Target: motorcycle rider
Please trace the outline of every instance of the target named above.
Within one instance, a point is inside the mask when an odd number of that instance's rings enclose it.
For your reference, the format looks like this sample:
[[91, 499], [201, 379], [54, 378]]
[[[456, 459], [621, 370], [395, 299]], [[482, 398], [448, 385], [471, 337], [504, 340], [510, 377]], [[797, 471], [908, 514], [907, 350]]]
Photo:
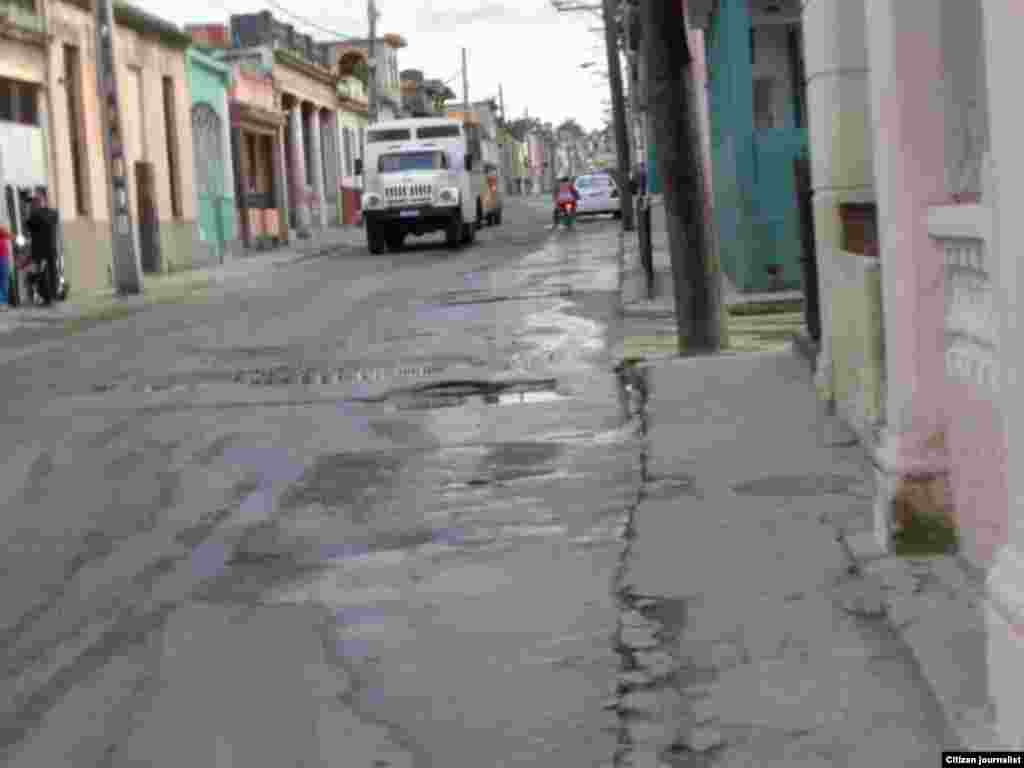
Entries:
[[580, 197], [571, 179], [567, 176], [563, 176], [559, 180], [553, 192], [554, 206], [554, 212], [553, 214], [554, 224], [557, 225], [561, 204], [570, 202], [577, 203]]

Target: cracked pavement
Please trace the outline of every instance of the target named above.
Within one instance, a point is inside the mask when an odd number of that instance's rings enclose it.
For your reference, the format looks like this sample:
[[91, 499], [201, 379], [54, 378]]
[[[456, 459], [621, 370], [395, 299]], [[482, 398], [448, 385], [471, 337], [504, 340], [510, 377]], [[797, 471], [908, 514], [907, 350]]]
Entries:
[[[189, 306], [159, 306], [15, 356], [0, 371], [6, 398], [0, 491], [6, 547], [0, 627], [6, 651], [0, 685], [0, 755], [9, 766], [346, 766], [640, 766], [874, 764], [884, 742], [888, 764], [931, 765], [942, 736], [910, 664], [874, 620], [846, 612], [843, 555], [822, 515], [864, 502], [853, 461], [808, 439], [809, 417], [796, 405], [799, 375], [775, 358], [736, 356], [730, 368], [617, 370], [610, 354], [622, 339], [616, 224], [610, 218], [551, 233], [547, 207], [512, 199], [502, 228], [484, 230], [474, 247], [452, 253], [432, 238], [385, 257], [350, 248], [288, 266]], [[758, 397], [785, 405], [764, 416]], [[763, 383], [761, 396], [741, 384], [752, 376]], [[794, 450], [772, 451], [782, 433]], [[881, 741], [865, 736], [869, 723], [883, 731]]]

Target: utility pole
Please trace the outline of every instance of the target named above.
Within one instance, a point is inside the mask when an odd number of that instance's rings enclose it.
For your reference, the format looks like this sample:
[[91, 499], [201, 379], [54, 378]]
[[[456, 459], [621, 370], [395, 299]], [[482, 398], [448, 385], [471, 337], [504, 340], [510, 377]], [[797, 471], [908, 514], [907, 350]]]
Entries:
[[644, 42], [647, 52], [648, 111], [662, 182], [672, 269], [680, 356], [714, 352], [721, 348], [721, 292], [719, 268], [712, 251], [713, 243], [708, 214], [702, 156], [702, 147], [690, 66], [692, 61], [681, 2], [641, 2]]
[[110, 217], [112, 230], [113, 272], [115, 288], [118, 295], [134, 295], [142, 292], [142, 270], [135, 244], [128, 196], [127, 161], [124, 144], [124, 134], [121, 122], [116, 73], [116, 52], [112, 0], [97, 0], [95, 4], [97, 55], [97, 82], [109, 192]]
[[499, 84], [499, 101], [502, 119], [503, 123], [506, 119], [505, 106], [503, 95], [503, 89], [501, 84]]
[[371, 125], [377, 122], [377, 72], [376, 49], [376, 26], [377, 14], [375, 0], [368, 0], [369, 36], [369, 78], [368, 101], [369, 121]]
[[616, 4], [619, 0], [603, 0], [600, 6], [576, 0], [550, 0], [553, 7], [560, 12], [576, 12], [581, 11], [602, 14], [608, 63], [608, 69], [619, 170], [617, 182], [620, 188], [623, 231], [635, 231], [634, 221], [633, 198], [630, 184], [631, 162], [625, 112], [622, 77], [618, 46], [618, 24], [616, 20]]
[[465, 48], [462, 48], [462, 68], [463, 91], [465, 110], [468, 121], [470, 107], [469, 98], [469, 90], [467, 66], [467, 52]]
[[[615, 5], [616, 0], [603, 0], [604, 23], [609, 75], [616, 137], [619, 172], [619, 183], [621, 199], [622, 223], [622, 231], [634, 231], [634, 211], [632, 191], [630, 184], [631, 168], [629, 145], [626, 122], [623, 89], [618, 43], [618, 25], [616, 20]], [[651, 1], [646, 4], [663, 4]]]

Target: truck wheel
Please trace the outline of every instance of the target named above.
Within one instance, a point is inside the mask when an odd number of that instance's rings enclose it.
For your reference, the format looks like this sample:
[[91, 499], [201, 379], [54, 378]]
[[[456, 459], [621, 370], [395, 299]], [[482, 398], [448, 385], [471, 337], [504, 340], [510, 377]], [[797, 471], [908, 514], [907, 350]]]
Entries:
[[494, 215], [494, 226], [500, 226], [502, 222], [502, 213], [504, 212], [500, 208]]
[[476, 206], [476, 215], [474, 225], [475, 223], [476, 228], [482, 228], [483, 224], [484, 218], [483, 210], [481, 201], [478, 198]]
[[399, 252], [402, 248], [404, 243], [405, 237], [404, 233], [390, 233], [386, 238], [387, 249], [391, 252]]
[[471, 244], [475, 241], [478, 223], [474, 221], [465, 223], [462, 240], [463, 244], [467, 245]]
[[464, 227], [461, 211], [453, 216], [449, 222], [445, 230], [446, 236], [446, 245], [451, 249], [457, 248], [460, 244], [463, 235]]
[[384, 252], [386, 245], [383, 234], [378, 227], [371, 225], [367, 227], [367, 236], [368, 248], [371, 254], [377, 255]]

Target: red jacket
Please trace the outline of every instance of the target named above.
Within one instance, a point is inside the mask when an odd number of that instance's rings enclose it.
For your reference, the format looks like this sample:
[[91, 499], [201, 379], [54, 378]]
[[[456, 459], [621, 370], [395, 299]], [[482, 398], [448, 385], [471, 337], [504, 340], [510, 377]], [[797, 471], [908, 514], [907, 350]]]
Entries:
[[559, 184], [554, 193], [554, 198], [556, 203], [570, 200], [574, 202], [578, 201], [579, 195], [572, 182], [564, 182]]

